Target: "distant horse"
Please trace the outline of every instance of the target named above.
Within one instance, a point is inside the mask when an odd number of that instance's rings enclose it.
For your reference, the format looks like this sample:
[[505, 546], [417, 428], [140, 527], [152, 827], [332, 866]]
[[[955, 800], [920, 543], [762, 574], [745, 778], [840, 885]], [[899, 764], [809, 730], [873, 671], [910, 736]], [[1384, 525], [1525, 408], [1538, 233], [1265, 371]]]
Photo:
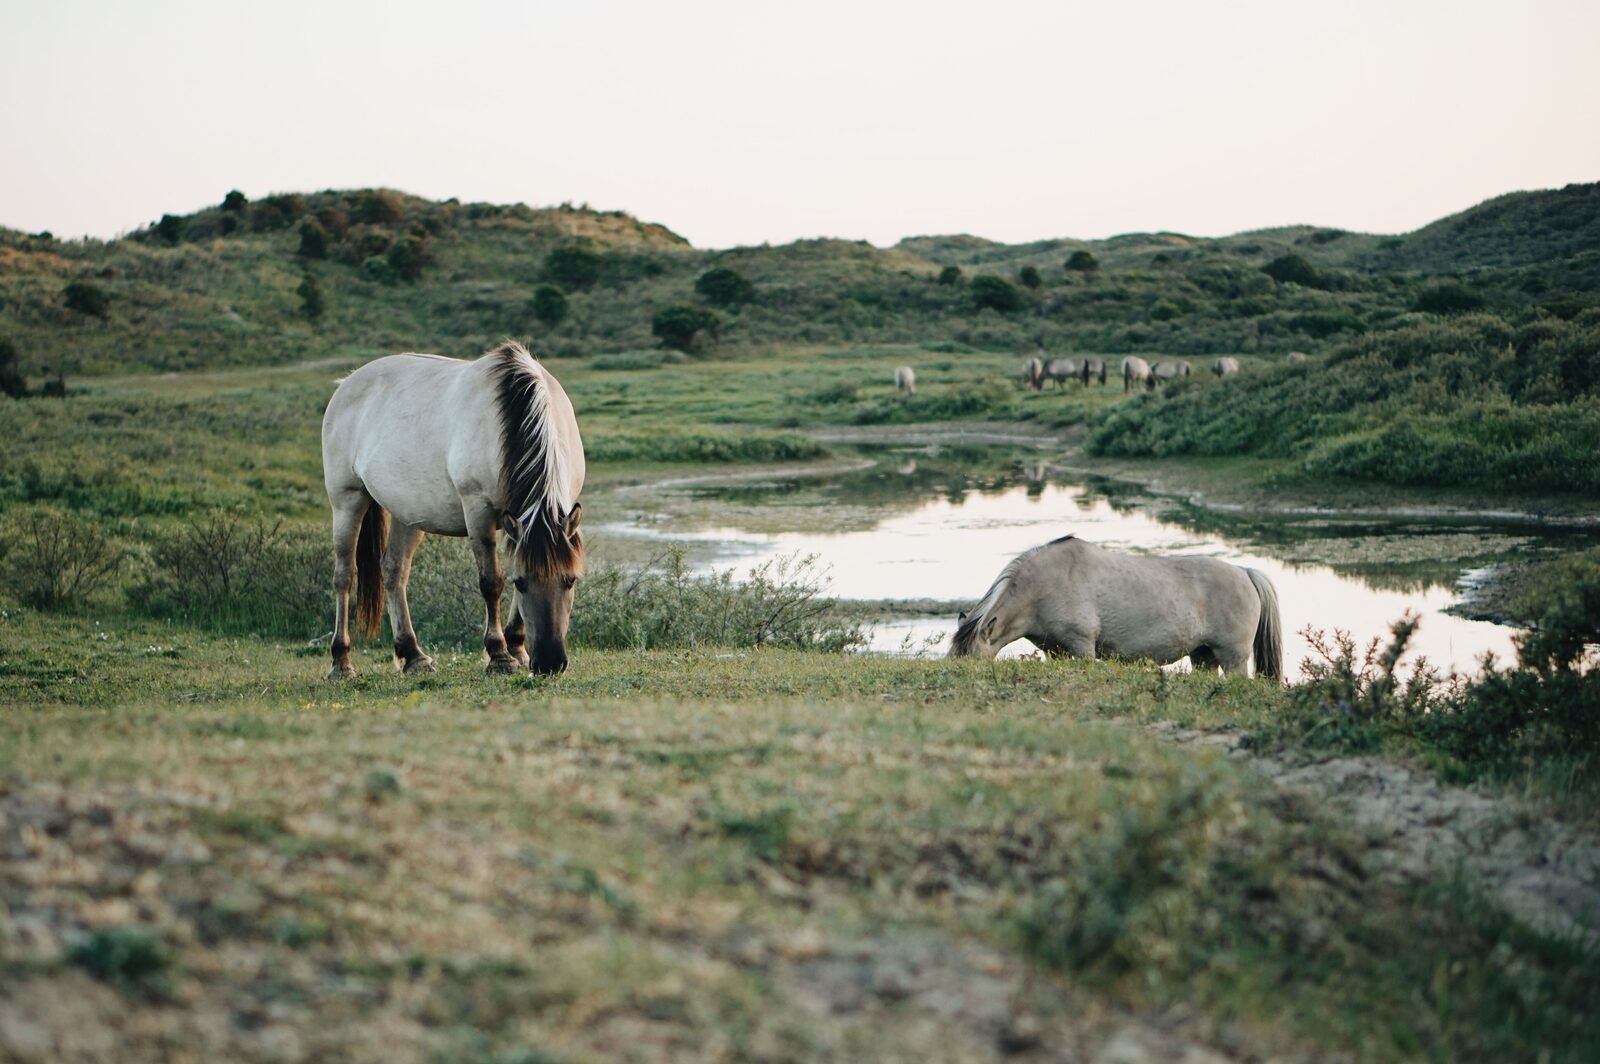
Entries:
[[1107, 377], [1106, 364], [1105, 359], [1097, 358], [1087, 358], [1084, 364], [1084, 382], [1086, 386], [1090, 378], [1097, 378], [1100, 385], [1105, 386]]
[[[584, 450], [571, 403], [556, 379], [519, 344], [508, 342], [472, 362], [421, 354], [392, 355], [369, 363], [342, 379], [328, 405], [322, 428], [324, 478], [333, 516], [335, 617], [330, 678], [352, 675], [348, 618], [352, 582], [356, 588], [355, 628], [369, 638], [377, 633], [386, 591], [395, 658], [405, 672], [433, 671], [433, 662], [418, 646], [405, 594], [413, 555], [425, 533], [469, 538], [487, 611], [484, 644], [490, 673], [512, 672], [519, 664], [541, 673], [561, 672], [567, 666], [566, 639], [575, 585], [583, 566], [579, 495], [585, 479]], [[508, 535], [515, 591], [509, 625], [502, 631], [500, 609], [504, 580], [496, 552], [496, 529]], [[524, 642], [532, 636], [531, 660]], [[387, 534], [391, 515], [397, 528]]]
[[1207, 557], [1162, 557], [1115, 553], [1069, 535], [1027, 551], [1008, 563], [971, 613], [961, 613], [948, 657], [994, 657], [1004, 646], [1025, 637], [1053, 657], [1149, 659], [1163, 665], [1188, 656], [1197, 670], [1221, 667], [1226, 674], [1244, 673], [1253, 656], [1257, 676], [1282, 678], [1282, 632], [1276, 591], [1265, 574]]
[[1055, 382], [1059, 388], [1064, 388], [1066, 380], [1076, 379], [1086, 386], [1088, 379], [1085, 358], [1068, 358], [1066, 359], [1051, 359], [1046, 363], [1044, 371], [1046, 378]]
[[915, 374], [910, 366], [900, 366], [895, 370], [894, 375], [895, 386], [899, 392], [909, 395], [915, 395]]
[[1156, 363], [1152, 369], [1152, 376], [1156, 383], [1173, 380], [1180, 377], [1188, 378], [1191, 374], [1193, 368], [1187, 360], [1165, 360]]
[[1128, 356], [1121, 361], [1121, 369], [1125, 393], [1131, 390], [1136, 384], [1147, 389], [1153, 389], [1155, 383], [1148, 363], [1142, 358], [1135, 356]]
[[1219, 378], [1240, 372], [1240, 365], [1237, 359], [1230, 357], [1217, 358], [1213, 366], [1213, 371]]
[[1042, 390], [1044, 375], [1044, 365], [1039, 357], [1030, 357], [1024, 365], [1023, 376], [1023, 381], [1025, 388], [1036, 391]]
[[1292, 351], [1286, 357], [1286, 363], [1291, 365], [1308, 361], [1310, 356], [1304, 352]]

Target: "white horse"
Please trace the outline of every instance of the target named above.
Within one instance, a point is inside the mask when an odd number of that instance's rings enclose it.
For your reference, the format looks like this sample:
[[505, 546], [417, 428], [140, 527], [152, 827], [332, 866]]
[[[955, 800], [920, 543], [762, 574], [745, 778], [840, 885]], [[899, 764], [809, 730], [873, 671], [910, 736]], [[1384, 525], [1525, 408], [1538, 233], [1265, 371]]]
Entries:
[[1142, 358], [1135, 356], [1128, 356], [1121, 361], [1121, 369], [1125, 393], [1129, 391], [1137, 384], [1147, 389], [1154, 388], [1154, 382], [1148, 362]]
[[[333, 518], [335, 617], [330, 678], [352, 675], [348, 615], [352, 582], [356, 585], [356, 631], [374, 637], [386, 591], [396, 662], [406, 672], [433, 671], [433, 662], [418, 646], [405, 595], [412, 557], [425, 533], [469, 538], [487, 611], [484, 641], [490, 673], [511, 672], [520, 664], [542, 673], [561, 672], [567, 665], [565, 642], [575, 586], [583, 565], [579, 496], [585, 479], [584, 452], [572, 405], [558, 381], [519, 344], [508, 342], [472, 362], [419, 353], [392, 355], [367, 364], [342, 380], [327, 406], [322, 429], [324, 478]], [[505, 581], [496, 553], [497, 528], [509, 536], [515, 592], [509, 625], [502, 631], [499, 605]], [[524, 642], [532, 629], [532, 660]]]
[[1240, 364], [1236, 358], [1230, 357], [1221, 357], [1214, 362], [1213, 371], [1219, 378], [1240, 372]]
[[915, 374], [912, 368], [908, 366], [900, 366], [895, 371], [894, 378], [897, 391], [910, 395], [915, 395]]
[[1023, 553], [1006, 565], [978, 605], [960, 616], [948, 657], [994, 657], [1005, 646], [1025, 636], [1052, 657], [1151, 659], [1163, 665], [1188, 656], [1196, 669], [1221, 667], [1226, 674], [1245, 673], [1253, 656], [1257, 675], [1282, 678], [1282, 640], [1278, 601], [1271, 581], [1261, 572], [1206, 557], [1163, 557], [1114, 553], [1069, 535]]
[[1023, 381], [1025, 388], [1036, 391], [1041, 391], [1044, 377], [1044, 362], [1036, 356], [1028, 359], [1024, 364]]
[[1186, 378], [1190, 376], [1192, 371], [1192, 366], [1186, 359], [1158, 361], [1152, 368], [1152, 379], [1157, 382], [1173, 380], [1182, 377]]

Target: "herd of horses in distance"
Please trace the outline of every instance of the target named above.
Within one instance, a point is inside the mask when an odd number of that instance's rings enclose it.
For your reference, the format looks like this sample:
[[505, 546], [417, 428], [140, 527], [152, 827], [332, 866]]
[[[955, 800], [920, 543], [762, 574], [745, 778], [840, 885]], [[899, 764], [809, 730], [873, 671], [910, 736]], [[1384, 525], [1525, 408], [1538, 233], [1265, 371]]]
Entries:
[[[483, 644], [489, 673], [559, 673], [567, 668], [566, 636], [585, 553], [579, 525], [586, 463], [576, 412], [557, 378], [521, 345], [508, 341], [473, 361], [410, 353], [377, 358], [340, 380], [323, 417], [323, 478], [332, 513], [334, 624], [329, 679], [352, 677], [351, 634], [375, 637], [385, 611], [393, 634], [394, 664], [407, 673], [432, 672], [436, 666], [417, 641], [406, 598], [412, 558], [427, 533], [469, 539], [485, 609]], [[994, 658], [1006, 645], [1026, 637], [1048, 656], [1150, 660], [1163, 665], [1188, 657], [1195, 668], [1282, 679], [1282, 638], [1277, 595], [1269, 579], [1259, 571], [1204, 557], [1161, 557], [1113, 552], [1069, 535], [1026, 551], [1006, 564], [975, 608], [960, 615], [948, 656]], [[1107, 381], [1103, 358], [1034, 358], [1025, 365], [1023, 386], [1040, 391], [1045, 381]], [[1192, 366], [1182, 359], [1149, 363], [1131, 355], [1121, 363], [1125, 391], [1191, 375]], [[502, 535], [514, 590], [508, 619], [502, 624]], [[915, 372], [902, 365], [893, 374], [897, 390], [914, 395]], [[1240, 371], [1237, 359], [1223, 357], [1212, 368], [1220, 378]]]

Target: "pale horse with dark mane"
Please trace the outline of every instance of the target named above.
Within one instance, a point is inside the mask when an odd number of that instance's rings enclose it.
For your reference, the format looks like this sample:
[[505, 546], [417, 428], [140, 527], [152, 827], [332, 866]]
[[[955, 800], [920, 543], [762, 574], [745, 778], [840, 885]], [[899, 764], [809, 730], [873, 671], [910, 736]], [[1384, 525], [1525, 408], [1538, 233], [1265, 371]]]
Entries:
[[968, 613], [961, 613], [948, 657], [994, 657], [1004, 646], [1025, 637], [1052, 657], [1148, 659], [1164, 665], [1188, 656], [1196, 669], [1221, 669], [1227, 674], [1246, 674], [1253, 658], [1256, 676], [1282, 679], [1282, 636], [1278, 600], [1272, 582], [1261, 572], [1205, 557], [1163, 557], [1115, 553], [1070, 535], [1024, 552], [1005, 566], [980, 602]]
[[[348, 618], [352, 584], [356, 592], [355, 627], [361, 636], [376, 636], [386, 593], [396, 663], [406, 672], [433, 671], [433, 662], [418, 646], [405, 595], [412, 558], [425, 533], [468, 538], [473, 551], [486, 610], [484, 644], [490, 673], [508, 673], [523, 665], [538, 673], [560, 673], [567, 665], [566, 639], [576, 583], [584, 567], [578, 497], [585, 481], [584, 451], [571, 401], [554, 377], [519, 344], [508, 342], [471, 362], [427, 354], [398, 354], [374, 360], [342, 379], [328, 405], [322, 430], [324, 477], [333, 519], [335, 617], [330, 678], [352, 675]], [[514, 589], [509, 623], [502, 629], [501, 606], [504, 578], [497, 553], [497, 531], [507, 534]]]

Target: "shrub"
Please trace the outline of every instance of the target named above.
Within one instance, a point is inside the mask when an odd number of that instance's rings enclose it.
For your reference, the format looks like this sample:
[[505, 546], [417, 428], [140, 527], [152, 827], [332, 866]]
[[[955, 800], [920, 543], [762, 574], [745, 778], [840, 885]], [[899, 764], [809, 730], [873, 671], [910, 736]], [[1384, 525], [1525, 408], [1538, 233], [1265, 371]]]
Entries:
[[401, 237], [392, 244], [386, 253], [385, 259], [397, 278], [409, 282], [414, 282], [419, 279], [425, 266], [433, 260], [426, 239], [413, 235], [407, 235]]
[[1019, 282], [1027, 288], [1039, 288], [1042, 283], [1042, 278], [1037, 268], [1029, 265], [1021, 268], [1018, 275]]
[[1323, 281], [1319, 272], [1303, 257], [1297, 254], [1289, 253], [1274, 259], [1260, 269], [1278, 283], [1291, 283], [1314, 288], [1323, 287]]
[[12, 516], [0, 531], [4, 543], [3, 558], [7, 583], [23, 602], [41, 609], [50, 609], [92, 594], [103, 581], [117, 573], [125, 558], [124, 552], [97, 526], [58, 509], [36, 508]]
[[362, 275], [364, 279], [377, 283], [386, 284], [395, 284], [401, 279], [389, 261], [385, 256], [374, 255], [367, 258], [362, 262]]
[[131, 605], [150, 616], [214, 626], [233, 632], [303, 636], [326, 627], [324, 614], [331, 603], [329, 553], [319, 534], [287, 528], [282, 521], [217, 509], [162, 532], [151, 548], [151, 571], [128, 592]]
[[155, 227], [156, 235], [162, 240], [170, 245], [177, 245], [181, 238], [183, 221], [180, 217], [169, 214], [164, 214]]
[[546, 259], [545, 274], [550, 281], [565, 290], [583, 290], [595, 284], [601, 275], [602, 263], [600, 256], [587, 248], [575, 246], [568, 246], [554, 249]]
[[300, 196], [292, 194], [269, 196], [252, 204], [248, 212], [250, 226], [253, 231], [262, 232], [275, 231], [289, 228], [304, 212], [305, 208]]
[[1072, 253], [1064, 264], [1066, 270], [1088, 275], [1098, 269], [1098, 261], [1092, 253], [1086, 250], [1079, 250]]
[[301, 311], [309, 319], [315, 321], [326, 312], [326, 300], [320, 284], [310, 273], [304, 275], [297, 289], [297, 293], [301, 298]]
[[937, 279], [937, 283], [948, 286], [958, 283], [962, 277], [962, 272], [959, 267], [952, 265], [946, 265], [939, 273]]
[[864, 641], [858, 626], [834, 619], [836, 603], [822, 594], [826, 580], [814, 557], [787, 557], [753, 568], [743, 582], [735, 582], [733, 570], [698, 575], [690, 570], [681, 547], [673, 546], [651, 563], [639, 569], [601, 568], [586, 578], [575, 601], [569, 636], [579, 646], [634, 649], [707, 646], [775, 646], [839, 652]]
[[223, 212], [232, 213], [239, 213], [245, 210], [249, 202], [246, 196], [240, 190], [232, 190], [225, 196], [220, 208]]
[[752, 300], [755, 294], [754, 286], [741, 274], [729, 268], [719, 267], [707, 271], [698, 277], [694, 286], [695, 293], [708, 303], [727, 308], [734, 308]]
[[106, 319], [109, 307], [109, 298], [103, 289], [89, 282], [83, 281], [72, 281], [65, 286], [63, 293], [66, 306], [70, 309], [86, 315]]
[[97, 929], [69, 940], [67, 960], [99, 979], [112, 984], [125, 993], [163, 999], [171, 994], [170, 972], [175, 963], [173, 953], [151, 930], [136, 926], [123, 926]]
[[993, 309], [1002, 313], [1008, 313], [1021, 309], [1024, 305], [1022, 297], [1015, 287], [1001, 277], [991, 274], [978, 274], [972, 281], [971, 288], [973, 303], [977, 309]]
[[329, 234], [326, 228], [315, 219], [307, 217], [300, 225], [300, 242], [297, 254], [302, 258], [319, 260], [327, 258]]
[[664, 346], [686, 352], [692, 351], [707, 338], [715, 338], [720, 329], [721, 319], [714, 313], [706, 309], [686, 304], [678, 304], [661, 309], [653, 316], [651, 325], [652, 333]]
[[534, 291], [530, 304], [530, 310], [535, 317], [546, 326], [552, 328], [558, 325], [567, 317], [569, 310], [568, 300], [561, 290], [551, 285], [541, 285]]
[[24, 398], [27, 394], [27, 384], [19, 369], [19, 356], [15, 343], [9, 337], [0, 337], [0, 392], [13, 398]]
[[355, 194], [351, 204], [351, 216], [355, 222], [371, 225], [386, 225], [400, 221], [403, 216], [401, 204], [395, 195], [385, 190], [364, 190]]
[[1413, 307], [1420, 312], [1438, 314], [1456, 314], [1482, 309], [1487, 302], [1479, 292], [1460, 282], [1444, 282], [1425, 289], [1418, 294]]

